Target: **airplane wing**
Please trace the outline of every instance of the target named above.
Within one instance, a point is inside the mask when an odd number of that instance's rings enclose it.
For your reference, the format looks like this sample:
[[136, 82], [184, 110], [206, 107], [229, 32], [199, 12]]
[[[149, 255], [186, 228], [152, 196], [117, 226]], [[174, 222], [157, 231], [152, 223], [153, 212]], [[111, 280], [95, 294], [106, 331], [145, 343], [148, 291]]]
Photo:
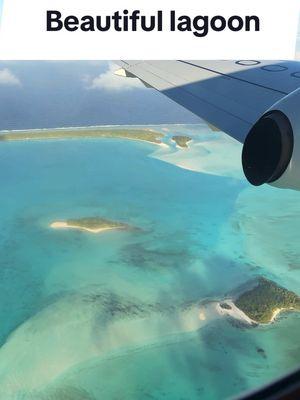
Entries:
[[252, 60], [242, 61], [210, 61], [176, 60], [171, 61], [121, 61], [123, 75], [130, 77], [137, 77], [145, 84], [161, 92], [173, 100], [211, 124], [243, 143], [249, 131], [258, 120], [272, 105], [300, 87], [300, 62], [294, 61], [258, 61]]

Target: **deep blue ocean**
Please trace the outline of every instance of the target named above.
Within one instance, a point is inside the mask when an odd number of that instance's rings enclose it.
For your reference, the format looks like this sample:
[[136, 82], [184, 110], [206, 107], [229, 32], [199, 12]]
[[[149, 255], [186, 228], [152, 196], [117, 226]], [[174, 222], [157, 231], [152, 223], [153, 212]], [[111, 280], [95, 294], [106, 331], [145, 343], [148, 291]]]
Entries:
[[[300, 265], [297, 241], [300, 224], [300, 193], [272, 188], [252, 188], [242, 179], [191, 171], [152, 157], [157, 146], [146, 143], [115, 139], [21, 142], [1, 142], [0, 147], [0, 179], [1, 185], [0, 208], [0, 400], [147, 400], [218, 400], [251, 389], [289, 371], [300, 363], [300, 346], [299, 341], [300, 315], [296, 313], [284, 314], [273, 324], [251, 328], [237, 327], [224, 318], [215, 319], [196, 330], [187, 330], [188, 322], [178, 317], [170, 329], [163, 310], [172, 310], [173, 315], [180, 315], [180, 304], [207, 299], [220, 299], [255, 276], [263, 275], [299, 293]], [[127, 223], [137, 229], [96, 234], [72, 230], [56, 230], [49, 227], [54, 220], [98, 216]]]

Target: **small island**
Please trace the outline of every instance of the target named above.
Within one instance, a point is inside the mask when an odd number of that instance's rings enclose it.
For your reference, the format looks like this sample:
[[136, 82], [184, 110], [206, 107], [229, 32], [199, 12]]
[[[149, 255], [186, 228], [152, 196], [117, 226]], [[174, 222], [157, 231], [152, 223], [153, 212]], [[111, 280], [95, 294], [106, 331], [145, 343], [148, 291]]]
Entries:
[[273, 321], [281, 311], [296, 310], [300, 311], [300, 298], [297, 294], [278, 285], [274, 282], [261, 276], [258, 280], [257, 285], [251, 289], [244, 292], [234, 301], [235, 305], [252, 320], [258, 323], [269, 323]]
[[93, 233], [98, 233], [109, 230], [118, 229], [130, 229], [129, 225], [123, 223], [102, 218], [98, 217], [85, 217], [87, 218], [69, 219], [62, 221], [56, 221], [50, 224], [50, 227], [56, 229], [75, 229], [83, 231], [87, 231]]
[[172, 137], [172, 140], [176, 142], [176, 145], [182, 148], [187, 148], [188, 146], [188, 141], [189, 143], [192, 139], [190, 137], [182, 135], [176, 135]]
[[0, 133], [0, 141], [25, 141], [30, 140], [65, 139], [84, 139], [119, 138], [135, 140], [144, 141], [160, 145], [165, 145], [160, 139], [165, 136], [162, 133], [156, 132], [150, 129], [142, 129], [104, 128], [75, 128], [73, 129], [63, 128], [61, 129], [51, 129], [20, 131], [12, 131], [4, 133]]

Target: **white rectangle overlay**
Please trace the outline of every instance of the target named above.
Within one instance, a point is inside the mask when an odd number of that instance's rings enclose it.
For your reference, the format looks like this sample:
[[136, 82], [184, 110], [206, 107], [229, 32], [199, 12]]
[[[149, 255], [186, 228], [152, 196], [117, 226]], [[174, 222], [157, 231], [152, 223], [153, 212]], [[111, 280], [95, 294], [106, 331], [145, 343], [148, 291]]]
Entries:
[[[161, 59], [290, 59], [295, 59], [295, 51], [300, 0], [276, 1], [272, 0], [186, 0], [182, 1], [174, 0], [113, 0], [107, 1], [91, 0], [4, 0], [0, 29], [0, 60], [76, 60]], [[111, 16], [118, 10], [121, 14], [128, 9], [128, 16], [135, 10], [139, 10], [140, 15], [150, 16], [162, 11], [162, 30], [142, 31], [138, 26], [136, 31], [117, 31], [113, 29], [106, 31], [83, 31], [79, 28], [75, 31], [69, 31], [64, 28], [58, 31], [47, 31], [47, 14], [49, 10], [60, 11], [63, 21], [69, 16], [76, 16], [79, 20], [84, 16]], [[222, 31], [215, 31], [209, 25], [213, 16], [222, 16], [228, 21], [230, 17], [238, 15], [243, 18], [247, 16], [259, 16], [260, 30], [256, 32], [254, 29], [235, 31], [226, 28]], [[176, 29], [180, 21], [176, 18], [183, 16], [191, 17], [191, 31], [170, 30], [170, 14], [173, 9], [175, 13]], [[200, 37], [193, 33], [198, 31], [193, 24], [197, 16], [208, 16], [208, 33], [204, 36]]]

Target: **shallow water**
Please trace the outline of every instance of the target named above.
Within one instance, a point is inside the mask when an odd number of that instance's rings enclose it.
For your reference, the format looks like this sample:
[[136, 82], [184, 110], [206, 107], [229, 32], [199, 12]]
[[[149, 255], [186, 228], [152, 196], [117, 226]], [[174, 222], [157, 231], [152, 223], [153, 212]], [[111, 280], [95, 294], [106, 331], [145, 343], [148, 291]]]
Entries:
[[[265, 275], [299, 293], [299, 253], [296, 237], [300, 223], [299, 193], [268, 188], [250, 188], [244, 180], [223, 176], [222, 170], [204, 173], [179, 168], [164, 156], [175, 149], [158, 149], [152, 144], [115, 139], [2, 143], [0, 147], [0, 181], [3, 187], [0, 202], [0, 235], [1, 257], [0, 280], [0, 399], [141, 399], [221, 399], [266, 382], [300, 363], [300, 349], [298, 337], [300, 318], [298, 314], [284, 315], [271, 326], [246, 329], [232, 325], [225, 319], [213, 320], [196, 329], [179, 310], [182, 304], [209, 298], [220, 298], [258, 274]], [[52, 221], [85, 216], [98, 216], [127, 223], [139, 229], [127, 231], [112, 231], [97, 235], [78, 231], [49, 229]], [[195, 145], [200, 142], [221, 139], [206, 132], [203, 126], [156, 126], [166, 133], [191, 133]], [[190, 149], [183, 156], [191, 159], [200, 156]], [[235, 145], [232, 158], [238, 163]]]

